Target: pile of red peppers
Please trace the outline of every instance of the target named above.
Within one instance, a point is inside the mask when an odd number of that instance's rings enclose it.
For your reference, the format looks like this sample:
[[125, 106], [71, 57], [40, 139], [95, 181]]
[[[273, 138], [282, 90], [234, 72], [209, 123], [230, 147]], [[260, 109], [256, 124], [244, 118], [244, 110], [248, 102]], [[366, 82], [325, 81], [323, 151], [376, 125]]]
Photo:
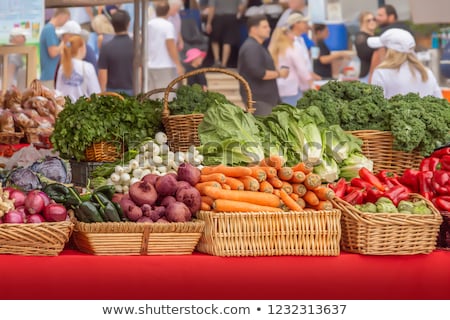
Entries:
[[386, 170], [379, 171], [376, 175], [364, 167], [359, 170], [359, 177], [354, 178], [348, 183], [343, 177], [335, 183], [328, 186], [334, 190], [336, 196], [353, 205], [369, 202], [375, 203], [380, 197], [388, 197], [396, 207], [401, 200], [407, 200], [411, 192], [410, 188], [406, 186], [399, 181], [399, 177], [396, 173]]
[[418, 193], [427, 199], [433, 202], [438, 210], [450, 212], [450, 147], [446, 147], [435, 151], [428, 157], [422, 160], [419, 170], [411, 169], [405, 170], [401, 176], [389, 170], [383, 170], [375, 174], [363, 167], [359, 172], [359, 177], [352, 179], [349, 183], [343, 178], [328, 186], [334, 190], [336, 196], [353, 205], [369, 202], [375, 203], [381, 197], [387, 197], [397, 206], [400, 201], [408, 199], [410, 193]]
[[414, 192], [419, 193], [430, 201], [441, 211], [446, 211], [450, 212], [450, 147], [446, 147], [433, 152], [429, 157], [423, 159], [418, 170], [409, 169], [405, 170], [400, 180], [405, 185], [409, 187]]

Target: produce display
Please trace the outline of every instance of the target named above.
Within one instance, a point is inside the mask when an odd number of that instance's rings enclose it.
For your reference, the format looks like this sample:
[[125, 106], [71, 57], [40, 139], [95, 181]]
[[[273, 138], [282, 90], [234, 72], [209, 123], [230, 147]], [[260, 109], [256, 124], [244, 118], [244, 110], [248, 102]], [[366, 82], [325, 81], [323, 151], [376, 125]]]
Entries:
[[317, 91], [312, 90], [305, 92], [303, 97], [297, 101], [297, 107], [304, 109], [313, 106], [319, 107], [327, 119], [327, 123], [340, 125], [345, 130], [371, 130], [392, 131], [395, 150], [410, 152], [417, 149], [423, 155], [427, 156], [436, 148], [450, 140], [450, 103], [445, 99], [441, 99], [430, 96], [422, 98], [417, 94], [413, 93], [402, 95], [397, 95], [388, 99], [384, 98], [382, 88], [357, 81], [329, 81]]

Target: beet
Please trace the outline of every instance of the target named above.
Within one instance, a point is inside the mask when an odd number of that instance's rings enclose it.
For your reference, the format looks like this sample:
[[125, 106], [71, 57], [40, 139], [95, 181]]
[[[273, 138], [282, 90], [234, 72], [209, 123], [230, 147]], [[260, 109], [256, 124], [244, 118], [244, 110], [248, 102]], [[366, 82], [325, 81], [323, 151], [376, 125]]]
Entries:
[[178, 180], [183, 181], [187, 181], [191, 186], [195, 186], [200, 180], [201, 173], [199, 169], [190, 164], [186, 162], [183, 162], [178, 168], [178, 172], [177, 170], [178, 176]]
[[150, 218], [146, 216], [143, 216], [136, 221], [138, 223], [153, 223], [154, 221]]
[[153, 185], [148, 182], [144, 181], [140, 181], [131, 185], [129, 189], [129, 194], [132, 201], [138, 206], [142, 206], [143, 204], [147, 204], [152, 205], [156, 202], [157, 198], [157, 194], [155, 189]]
[[143, 217], [143, 213], [140, 207], [136, 206], [133, 207], [129, 207], [128, 209], [129, 210], [124, 212], [128, 219], [132, 221], [136, 221]]
[[152, 208], [149, 204], [145, 204], [141, 206], [141, 210], [142, 210], [144, 216], [150, 217], [150, 214], [153, 209]]
[[154, 186], [159, 178], [161, 177], [155, 174], [148, 174], [143, 177], [142, 177], [141, 181], [144, 181], [149, 183], [153, 185]]
[[199, 191], [195, 188], [193, 187], [189, 187], [191, 188], [187, 188], [179, 189], [176, 194], [176, 200], [185, 204], [189, 209], [191, 214], [194, 215], [200, 210], [201, 206], [201, 195]]
[[172, 203], [177, 201], [176, 200], [175, 197], [171, 196], [166, 196], [160, 203], [160, 205], [166, 207]]
[[185, 222], [190, 221], [192, 216], [190, 210], [184, 203], [180, 202], [177, 201], [169, 205], [166, 210], [166, 217], [168, 221], [173, 222]]
[[177, 181], [173, 174], [168, 174], [160, 177], [157, 181], [155, 185], [156, 193], [157, 191], [158, 196], [166, 196], [173, 195], [176, 193], [177, 189]]
[[169, 223], [169, 221], [165, 218], [161, 218], [155, 222], [159, 223]]
[[183, 188], [188, 188], [192, 187], [190, 183], [186, 181], [178, 181], [177, 184], [177, 191]]

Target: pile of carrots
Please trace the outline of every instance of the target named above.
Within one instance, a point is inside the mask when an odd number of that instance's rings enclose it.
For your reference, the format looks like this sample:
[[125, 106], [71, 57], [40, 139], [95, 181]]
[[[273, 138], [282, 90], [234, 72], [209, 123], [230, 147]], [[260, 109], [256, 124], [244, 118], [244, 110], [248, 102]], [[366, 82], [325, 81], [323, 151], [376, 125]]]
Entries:
[[210, 210], [218, 212], [260, 212], [301, 211], [308, 208], [318, 210], [332, 210], [333, 206], [330, 200], [334, 198], [334, 191], [322, 183], [320, 176], [312, 172], [313, 168], [311, 164], [302, 161], [293, 167], [284, 166], [284, 160], [278, 156], [272, 156], [261, 161], [259, 165], [246, 167], [242, 166], [232, 167], [221, 165], [204, 167], [201, 171], [201, 180], [196, 186], [202, 196], [202, 210]]

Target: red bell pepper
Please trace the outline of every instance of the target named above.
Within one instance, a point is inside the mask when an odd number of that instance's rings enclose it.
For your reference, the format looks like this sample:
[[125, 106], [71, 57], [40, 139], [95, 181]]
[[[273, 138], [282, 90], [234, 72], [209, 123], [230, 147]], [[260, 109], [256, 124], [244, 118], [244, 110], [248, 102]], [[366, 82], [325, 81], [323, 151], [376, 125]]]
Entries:
[[440, 160], [441, 170], [448, 171], [450, 171], [450, 155], [444, 155]]
[[433, 180], [437, 182], [439, 185], [444, 186], [449, 185], [450, 183], [450, 171], [438, 170], [434, 172], [433, 176]]
[[385, 189], [384, 185], [381, 182], [373, 173], [366, 168], [364, 167], [362, 167], [359, 171], [359, 177], [364, 180], [368, 182], [379, 190], [384, 191]]
[[425, 197], [426, 199], [430, 200], [434, 197], [434, 193], [432, 188], [432, 184], [433, 172], [431, 171], [423, 171], [418, 174], [419, 191], [421, 195]]
[[438, 166], [440, 162], [440, 159], [436, 157], [429, 157], [427, 158], [426, 158], [421, 161], [419, 170], [422, 171], [434, 171], [438, 169]]
[[385, 183], [388, 179], [393, 178], [398, 178], [398, 175], [395, 173], [391, 171], [387, 170], [383, 170], [379, 172], [375, 175], [379, 178], [380, 181]]
[[350, 182], [351, 186], [362, 189], [367, 188], [365, 189], [369, 189], [375, 186], [372, 185], [372, 184], [360, 178], [354, 177], [356, 178], [352, 178]]
[[450, 196], [440, 196], [435, 198], [435, 205], [437, 206], [440, 211], [446, 211], [450, 212]]
[[420, 172], [419, 170], [410, 169], [406, 169], [403, 174], [402, 177], [399, 178], [399, 182], [404, 185], [410, 188], [412, 192], [418, 193], [419, 191], [419, 185], [418, 176]]
[[433, 157], [440, 158], [446, 155], [450, 155], [450, 147], [446, 147], [442, 148], [433, 152], [431, 155], [431, 157]]
[[347, 183], [345, 178], [340, 178], [336, 183], [334, 186], [335, 197], [342, 198], [344, 197], [346, 193]]
[[370, 187], [372, 188], [367, 189], [367, 194], [365, 198], [365, 202], [370, 202], [375, 203], [378, 199], [384, 195], [384, 192], [379, 190], [375, 187]]
[[393, 202], [396, 207], [400, 201], [408, 199], [410, 192], [410, 191], [407, 187], [402, 185], [397, 185], [399, 186], [395, 186], [384, 192], [384, 196], [388, 198]]
[[343, 200], [353, 205], [358, 204], [362, 204], [364, 201], [364, 189], [356, 189], [351, 192], [344, 197]]

